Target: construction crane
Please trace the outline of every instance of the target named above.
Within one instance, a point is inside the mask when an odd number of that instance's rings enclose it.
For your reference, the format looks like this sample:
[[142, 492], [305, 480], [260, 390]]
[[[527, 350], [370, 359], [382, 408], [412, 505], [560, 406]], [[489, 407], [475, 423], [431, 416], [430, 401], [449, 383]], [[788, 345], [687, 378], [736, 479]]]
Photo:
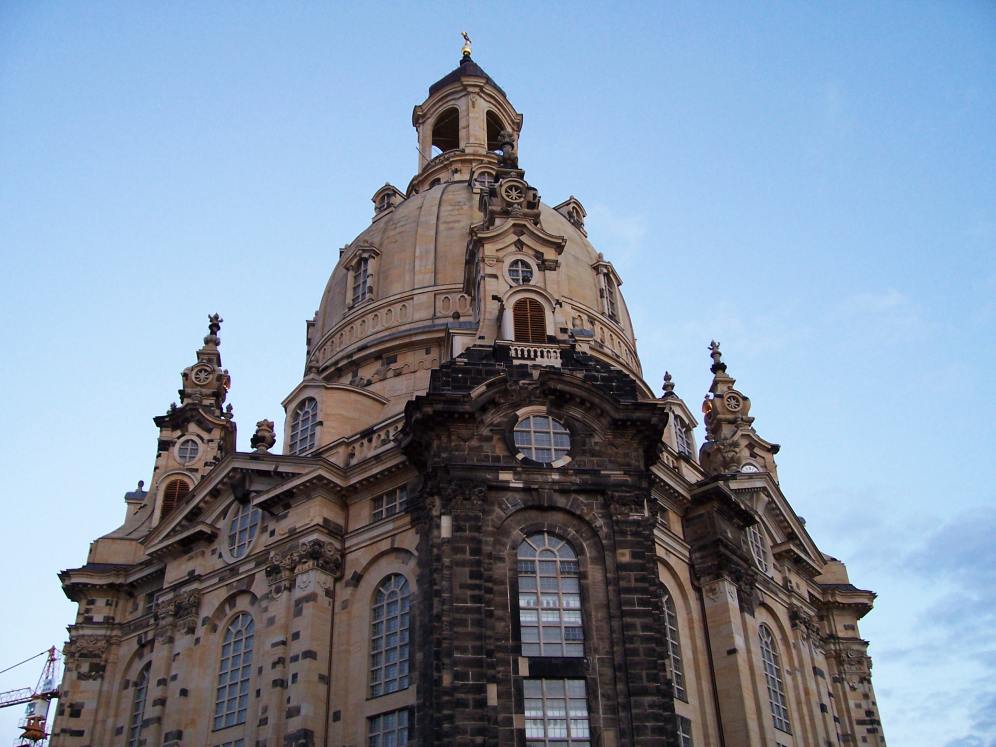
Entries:
[[58, 696], [57, 683], [57, 649], [53, 646], [47, 652], [43, 651], [9, 668], [5, 671], [47, 654], [47, 659], [37, 684], [34, 689], [23, 688], [0, 693], [0, 708], [9, 707], [26, 704], [25, 715], [20, 724], [22, 732], [19, 738], [21, 747], [36, 747], [48, 738], [47, 721], [50, 701]]

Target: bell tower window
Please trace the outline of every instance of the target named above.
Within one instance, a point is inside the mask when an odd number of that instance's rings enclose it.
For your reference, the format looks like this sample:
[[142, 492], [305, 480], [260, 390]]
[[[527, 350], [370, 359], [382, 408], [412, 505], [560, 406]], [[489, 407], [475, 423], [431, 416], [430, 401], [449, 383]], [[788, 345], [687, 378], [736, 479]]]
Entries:
[[506, 128], [500, 118], [492, 111], [488, 111], [486, 117], [487, 143], [487, 149], [492, 152], [500, 150], [499, 137], [500, 133]]
[[431, 145], [433, 149], [433, 156], [446, 151], [458, 149], [460, 145], [459, 138], [459, 111], [455, 108], [449, 108], [442, 112], [437, 118], [433, 126]]
[[160, 519], [164, 518], [174, 511], [180, 503], [190, 492], [190, 485], [184, 480], [178, 478], [168, 481], [163, 492], [162, 505], [162, 509], [160, 515]]
[[544, 307], [538, 300], [531, 298], [523, 298], [515, 303], [513, 307], [514, 335], [515, 342], [538, 343], [546, 343], [546, 317]]

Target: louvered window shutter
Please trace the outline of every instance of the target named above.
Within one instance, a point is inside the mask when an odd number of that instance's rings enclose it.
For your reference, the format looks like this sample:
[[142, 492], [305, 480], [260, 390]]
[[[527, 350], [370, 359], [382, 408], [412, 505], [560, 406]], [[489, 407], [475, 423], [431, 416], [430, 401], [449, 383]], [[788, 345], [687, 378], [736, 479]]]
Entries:
[[182, 480], [178, 479], [174, 479], [168, 483], [165, 489], [163, 499], [161, 518], [165, 518], [169, 514], [176, 508], [184, 497], [190, 492], [190, 488], [188, 484]]
[[520, 300], [513, 305], [514, 338], [516, 342], [541, 343], [546, 343], [545, 313], [542, 304], [537, 300], [530, 298]]

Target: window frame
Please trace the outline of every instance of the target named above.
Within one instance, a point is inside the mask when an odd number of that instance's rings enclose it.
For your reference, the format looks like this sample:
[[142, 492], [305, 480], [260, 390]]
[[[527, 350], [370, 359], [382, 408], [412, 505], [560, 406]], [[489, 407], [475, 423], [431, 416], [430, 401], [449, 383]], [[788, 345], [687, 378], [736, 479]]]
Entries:
[[[519, 287], [533, 285], [536, 277], [536, 268], [527, 258], [520, 256], [515, 256], [509, 260], [504, 269], [507, 280], [512, 287]], [[527, 278], [523, 279], [524, 274], [528, 274]]]
[[[290, 455], [295, 456], [304, 455], [317, 447], [317, 431], [319, 423], [319, 408], [317, 399], [311, 395], [299, 401], [295, 406], [292, 414], [288, 440], [288, 451]], [[310, 421], [305, 425], [301, 424], [306, 407], [310, 413]], [[301, 435], [306, 426], [307, 432]]]
[[[225, 534], [226, 541], [224, 547], [226, 551], [226, 558], [233, 561], [239, 560], [247, 556], [259, 535], [259, 529], [262, 522], [262, 514], [260, 510], [253, 507], [250, 501], [241, 502], [235, 501], [229, 510]], [[239, 540], [239, 536], [242, 531], [246, 531], [246, 541]], [[236, 526], [236, 522], [244, 521], [245, 526]]]
[[[191, 464], [197, 460], [201, 453], [201, 444], [199, 440], [192, 436], [183, 436], [177, 442], [175, 452], [176, 458], [179, 463], [185, 466]], [[193, 451], [192, 455], [184, 455], [185, 447], [193, 446]], [[189, 448], [185, 450], [189, 451]]]
[[770, 574], [770, 565], [768, 561], [767, 550], [767, 542], [759, 520], [758, 522], [747, 527], [746, 531], [748, 546], [757, 568], [766, 574]]
[[144, 712], [146, 708], [152, 661], [148, 661], [140, 669], [138, 675], [132, 684], [133, 691], [129, 700], [129, 714], [126, 738], [126, 747], [138, 747], [140, 742], [143, 729]]
[[407, 484], [403, 484], [383, 493], [376, 495], [371, 500], [371, 523], [378, 521], [403, 513], [407, 512], [409, 498]]
[[[255, 649], [255, 621], [250, 613], [243, 611], [235, 615], [229, 622], [222, 637], [219, 654], [215, 692], [214, 709], [212, 717], [212, 731], [218, 731], [246, 723], [251, 699], [252, 672]], [[235, 695], [235, 710], [229, 709], [233, 686]], [[231, 673], [237, 669], [239, 673], [238, 680], [233, 683]], [[228, 717], [234, 713], [234, 720], [230, 722]], [[237, 660], [238, 664], [233, 667], [232, 662]]]
[[[412, 621], [412, 586], [407, 577], [400, 573], [390, 573], [383, 578], [374, 589], [369, 609], [368, 647], [367, 672], [368, 678], [367, 697], [371, 699], [381, 697], [408, 689], [411, 685], [412, 643], [413, 626]], [[392, 592], [398, 592], [398, 611], [396, 615], [389, 615]], [[388, 677], [386, 673], [391, 665], [395, 666], [396, 676]], [[389, 644], [391, 633], [397, 634], [397, 643]], [[388, 654], [396, 650], [396, 657], [391, 661]], [[392, 630], [391, 621], [397, 618], [397, 626]], [[378, 607], [383, 607], [385, 612], [378, 614]], [[383, 602], [379, 596], [384, 593]]]
[[787, 693], [784, 684], [780, 656], [776, 639], [772, 630], [766, 624], [762, 623], [758, 627], [758, 636], [760, 647], [762, 670], [768, 694], [769, 710], [771, 715], [774, 729], [791, 735], [791, 717]]
[[662, 584], [661, 591], [661, 597], [665, 626], [665, 643], [667, 647], [669, 670], [676, 698], [684, 702], [689, 702], [687, 688], [687, 684], [684, 671], [680, 632], [677, 612], [673, 596], [667, 587]]
[[[586, 678], [580, 677], [527, 677], [522, 680], [522, 697], [523, 731], [526, 747], [545, 747], [552, 745], [567, 747], [591, 747], [595, 742], [592, 735], [591, 712], [588, 703], [588, 690]], [[584, 704], [584, 718], [576, 717], [573, 710], [579, 700]], [[574, 735], [575, 722], [584, 722], [584, 734]], [[550, 723], [563, 724], [563, 733], [551, 733]], [[542, 736], [529, 732], [542, 722]], [[563, 703], [563, 711], [555, 711], [554, 702]], [[562, 687], [562, 695], [555, 692], [558, 684]], [[538, 701], [540, 706], [538, 711], [532, 709]], [[572, 698], [571, 688], [572, 684], [576, 688]], [[581, 689], [580, 696], [576, 689], [579, 684]], [[537, 698], [537, 684], [539, 688]]]
[[[541, 530], [524, 535], [515, 548], [516, 612], [515, 632], [521, 656], [540, 659], [582, 659], [585, 655], [585, 602], [583, 593], [580, 556], [571, 541], [553, 532]], [[559, 640], [544, 641], [544, 631], [559, 629]], [[556, 563], [553, 573], [542, 573], [541, 563]], [[536, 640], [526, 641], [526, 631], [536, 629]], [[535, 621], [523, 622], [524, 613], [534, 612]], [[550, 618], [544, 620], [544, 613], [556, 613], [557, 621]], [[554, 583], [544, 588], [543, 579], [553, 579]], [[556, 597], [556, 606], [548, 606], [551, 597]], [[535, 603], [523, 605], [524, 597]], [[549, 555], [555, 556], [555, 560], [544, 559]], [[531, 562], [532, 570], [525, 570]], [[568, 616], [577, 618], [569, 621]]]
[[[511, 440], [516, 458], [520, 461], [540, 466], [551, 467], [559, 467], [571, 462], [574, 436], [572, 431], [564, 422], [545, 411], [519, 413], [519, 418], [511, 430]], [[538, 428], [533, 423], [541, 417], [550, 422], [546, 429]], [[549, 436], [549, 445], [536, 444], [536, 435]], [[540, 450], [549, 451], [552, 458], [548, 461], [537, 459]], [[516, 434], [529, 434], [529, 444], [521, 443]], [[557, 445], [557, 436], [566, 436], [566, 446]], [[528, 420], [529, 426], [524, 425]]]
[[[375, 714], [367, 717], [367, 735], [366, 744], [370, 747], [383, 747], [387, 744], [381, 739], [386, 735], [394, 736], [396, 740], [391, 743], [397, 747], [404, 747], [408, 745], [415, 745], [414, 733], [414, 710], [411, 706], [396, 709]], [[392, 726], [390, 732], [379, 728], [374, 734], [374, 723], [389, 717], [400, 717], [403, 713], [405, 723]], [[397, 740], [401, 728], [405, 729], [404, 741]]]

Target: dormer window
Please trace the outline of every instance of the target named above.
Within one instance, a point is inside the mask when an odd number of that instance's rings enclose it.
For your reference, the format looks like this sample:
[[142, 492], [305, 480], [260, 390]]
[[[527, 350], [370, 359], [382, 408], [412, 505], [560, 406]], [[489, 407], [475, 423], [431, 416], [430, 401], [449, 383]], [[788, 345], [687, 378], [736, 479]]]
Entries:
[[356, 263], [353, 272], [352, 304], [356, 305], [367, 298], [369, 275], [369, 258], [363, 257]]
[[618, 320], [618, 306], [616, 285], [614, 279], [610, 276], [606, 275], [605, 280], [605, 297], [606, 311], [610, 318], [614, 320]]
[[373, 298], [377, 256], [379, 256], [379, 250], [367, 241], [362, 241], [357, 248], [348, 258], [344, 264], [348, 279], [346, 291], [346, 297], [349, 302], [348, 307], [352, 308]]
[[677, 452], [682, 455], [687, 456], [691, 456], [692, 452], [690, 428], [680, 417], [676, 417], [674, 425], [675, 433], [675, 443]]
[[604, 260], [603, 256], [599, 253], [599, 261], [592, 266], [597, 276], [599, 291], [603, 304], [603, 313], [617, 323], [620, 319], [619, 308], [618, 287], [621, 281], [610, 263]]
[[388, 192], [381, 196], [378, 201], [375, 208], [377, 212], [381, 212], [393, 206], [393, 199], [394, 197], [392, 193]]

